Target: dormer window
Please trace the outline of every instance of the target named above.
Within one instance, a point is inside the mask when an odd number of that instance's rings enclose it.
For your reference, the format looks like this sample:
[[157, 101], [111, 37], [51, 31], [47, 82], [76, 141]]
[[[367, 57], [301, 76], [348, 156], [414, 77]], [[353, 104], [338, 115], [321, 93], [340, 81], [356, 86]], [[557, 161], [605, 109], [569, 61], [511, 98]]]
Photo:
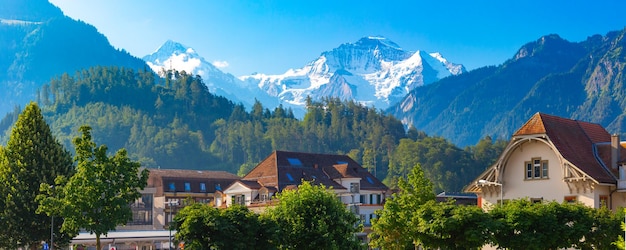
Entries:
[[549, 171], [548, 170], [548, 160], [541, 160], [541, 158], [533, 158], [529, 161], [525, 162], [525, 179], [529, 180], [536, 179], [547, 179]]

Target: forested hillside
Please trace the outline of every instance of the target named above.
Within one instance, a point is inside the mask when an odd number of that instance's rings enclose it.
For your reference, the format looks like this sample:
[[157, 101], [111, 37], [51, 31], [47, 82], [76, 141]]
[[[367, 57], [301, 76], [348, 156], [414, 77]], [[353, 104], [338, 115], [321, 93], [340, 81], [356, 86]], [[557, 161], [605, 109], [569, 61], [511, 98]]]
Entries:
[[[72, 151], [70, 140], [77, 135], [79, 126], [86, 124], [92, 126], [94, 139], [108, 146], [111, 152], [123, 147], [127, 149], [132, 158], [140, 161], [145, 167], [160, 168], [224, 170], [242, 175], [246, 173], [274, 150], [348, 154], [393, 187], [400, 176], [406, 176], [416, 164], [421, 164], [428, 177], [434, 182], [436, 191], [458, 191], [487, 167], [496, 158], [503, 147], [504, 141], [495, 143], [488, 137], [475, 146], [460, 149], [445, 139], [438, 137], [430, 137], [414, 128], [406, 130], [400, 121], [377, 110], [352, 102], [342, 102], [337, 99], [329, 99], [319, 102], [308, 100], [306, 116], [301, 120], [295, 118], [291, 110], [280, 106], [272, 110], [264, 107], [258, 101], [249, 112], [241, 105], [210, 93], [201, 78], [182, 72], [170, 72], [167, 78], [158, 78], [151, 72], [114, 67], [94, 67], [55, 78], [39, 90], [37, 100], [54, 134]], [[0, 129], [6, 133], [20, 110], [16, 110], [0, 121]]]

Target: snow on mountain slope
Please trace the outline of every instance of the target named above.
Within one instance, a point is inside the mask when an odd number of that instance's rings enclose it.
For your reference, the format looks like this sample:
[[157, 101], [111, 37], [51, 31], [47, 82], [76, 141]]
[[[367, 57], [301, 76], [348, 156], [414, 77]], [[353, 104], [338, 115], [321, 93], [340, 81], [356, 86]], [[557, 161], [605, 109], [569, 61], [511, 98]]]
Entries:
[[266, 108], [270, 106], [274, 107], [278, 105], [278, 100], [274, 97], [272, 97], [259, 89], [256, 84], [250, 85], [244, 82], [230, 74], [223, 72], [200, 56], [194, 49], [173, 41], [169, 40], [153, 53], [142, 58], [144, 59], [151, 68], [154, 71], [160, 74], [165, 71], [171, 69], [182, 71], [195, 75], [200, 75], [211, 92], [225, 97], [236, 103], [242, 103], [248, 108], [253, 105], [255, 99], [259, 100]]
[[251, 85], [256, 85], [270, 95], [279, 98], [282, 102], [297, 106], [303, 106], [307, 96], [311, 96], [313, 100], [318, 100], [324, 97], [337, 97], [343, 100], [355, 100], [362, 103], [384, 109], [400, 100], [413, 89], [424, 84], [428, 84], [450, 75], [457, 75], [466, 71], [462, 65], [449, 62], [438, 53], [428, 53], [421, 51], [412, 52], [404, 50], [394, 42], [379, 36], [370, 36], [361, 39], [354, 43], [346, 43], [330, 51], [323, 52], [317, 59], [298, 69], [291, 69], [281, 75], [273, 75], [257, 74], [239, 77]]

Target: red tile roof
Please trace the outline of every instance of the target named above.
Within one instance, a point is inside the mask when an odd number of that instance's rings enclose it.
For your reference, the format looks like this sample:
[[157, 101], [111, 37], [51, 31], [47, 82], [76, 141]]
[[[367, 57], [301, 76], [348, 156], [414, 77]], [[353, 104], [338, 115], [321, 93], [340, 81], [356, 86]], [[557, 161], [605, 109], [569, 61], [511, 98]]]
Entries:
[[599, 182], [604, 183], [616, 183], [615, 179], [609, 172], [608, 168], [610, 166], [609, 162], [603, 162], [597, 158], [594, 152], [598, 143], [602, 143], [611, 142], [610, 134], [601, 126], [597, 124], [574, 120], [559, 117], [540, 113], [537, 113], [527, 121], [513, 136], [517, 136], [537, 134], [546, 134], [549, 139], [555, 146], [561, 155], [570, 162], [587, 174]]

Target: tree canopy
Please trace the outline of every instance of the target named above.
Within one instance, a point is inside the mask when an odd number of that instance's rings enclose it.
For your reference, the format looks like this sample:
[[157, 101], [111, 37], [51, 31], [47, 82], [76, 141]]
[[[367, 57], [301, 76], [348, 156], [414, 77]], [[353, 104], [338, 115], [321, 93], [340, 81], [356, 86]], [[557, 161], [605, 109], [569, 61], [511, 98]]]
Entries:
[[19, 116], [15, 125], [12, 130], [6, 147], [0, 147], [0, 194], [0, 247], [21, 246], [37, 247], [43, 241], [49, 241], [51, 228], [56, 232], [56, 243], [60, 245], [69, 242], [70, 235], [59, 233], [61, 218], [57, 218], [57, 224], [51, 227], [52, 219], [48, 215], [35, 213], [39, 205], [34, 199], [40, 194], [40, 185], [49, 186], [53, 185], [56, 177], [69, 177], [73, 172], [73, 167], [71, 155], [56, 139], [52, 134], [48, 125], [45, 121], [37, 104], [30, 102]]
[[74, 235], [80, 228], [96, 235], [96, 245], [100, 250], [100, 236], [131, 220], [132, 214], [129, 204], [140, 197], [139, 189], [143, 189], [147, 185], [148, 169], [140, 169], [140, 164], [129, 159], [124, 149], [118, 150], [112, 157], [107, 155], [107, 147], [103, 145], [98, 146], [92, 140], [90, 127], [83, 125], [80, 129], [82, 136], [74, 138], [74, 144], [76, 148], [76, 173], [68, 178], [56, 178], [55, 183], [57, 191], [46, 185], [40, 185], [43, 194], [38, 197], [40, 205], [38, 211], [48, 214], [65, 218], [61, 231]]
[[185, 242], [185, 249], [274, 249], [273, 240], [277, 235], [273, 232], [276, 228], [271, 221], [263, 220], [255, 213], [251, 211], [246, 207], [237, 205], [224, 209], [219, 209], [199, 203], [195, 203], [182, 209], [174, 218], [175, 226], [177, 230], [176, 239]]
[[355, 214], [346, 208], [333, 191], [321, 185], [313, 185], [305, 181], [294, 190], [284, 190], [276, 196], [279, 201], [277, 206], [268, 208], [262, 216], [276, 222], [280, 231], [277, 244], [279, 249], [361, 249], [361, 243], [355, 233], [360, 232], [361, 228], [358, 223], [359, 220]]

